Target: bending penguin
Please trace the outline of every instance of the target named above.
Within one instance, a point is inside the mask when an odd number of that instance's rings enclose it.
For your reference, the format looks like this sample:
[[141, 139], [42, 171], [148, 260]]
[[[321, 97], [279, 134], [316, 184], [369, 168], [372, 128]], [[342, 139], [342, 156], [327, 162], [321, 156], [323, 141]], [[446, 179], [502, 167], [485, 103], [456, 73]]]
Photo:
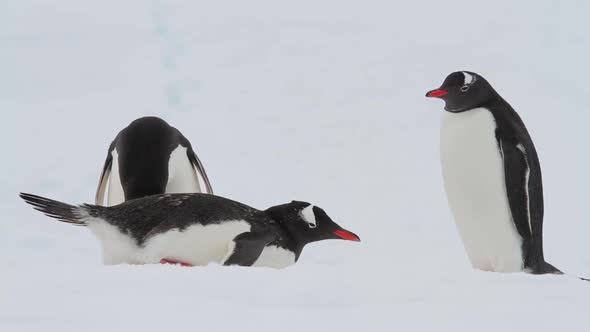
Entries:
[[492, 87], [482, 76], [472, 72], [461, 71], [452, 73], [447, 77], [440, 88], [428, 92], [425, 96], [443, 99], [445, 105], [441, 123], [440, 142], [443, 177], [448, 200], [457, 227], [472, 266], [485, 271], [508, 272], [524, 271], [535, 274], [555, 273], [562, 274], [559, 270], [544, 260], [542, 237], [543, 217], [543, 195], [540, 163], [532, 140], [522, 120], [512, 107]]
[[[214, 194], [204, 167], [194, 151], [189, 141], [178, 130], [159, 118], [155, 117], [142, 117], [132, 122], [118, 134], [110, 145], [100, 178], [96, 194], [95, 203], [99, 205], [112, 206], [129, 200], [156, 194], [171, 193], [199, 193], [203, 192]], [[202, 190], [199, 180], [199, 175], [204, 183], [206, 190]]]
[[88, 227], [101, 242], [104, 264], [122, 264], [178, 263], [184, 266], [203, 265], [213, 262], [225, 265], [258, 266], [281, 268], [294, 264], [298, 259], [305, 245], [312, 242], [328, 239], [360, 240], [357, 235], [340, 227], [320, 208], [305, 202], [294, 201], [262, 211], [222, 197], [205, 194], [161, 194], [127, 201], [118, 205], [107, 207], [86, 204], [74, 206], [35, 195], [21, 193], [20, 197], [37, 210], [61, 221], [75, 225]]

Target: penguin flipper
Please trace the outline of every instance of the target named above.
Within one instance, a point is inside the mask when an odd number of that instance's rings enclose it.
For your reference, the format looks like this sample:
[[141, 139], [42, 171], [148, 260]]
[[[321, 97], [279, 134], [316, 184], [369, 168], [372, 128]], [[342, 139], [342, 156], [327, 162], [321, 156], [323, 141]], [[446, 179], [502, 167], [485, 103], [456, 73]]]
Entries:
[[530, 178], [530, 164], [527, 160], [526, 152], [520, 149], [515, 145], [499, 139], [500, 150], [503, 160], [503, 166], [504, 168], [506, 189], [510, 208], [514, 222], [518, 232], [522, 238], [530, 240], [532, 237], [534, 222], [530, 204], [529, 186]]
[[197, 178], [200, 176], [202, 178], [208, 194], [213, 194], [213, 189], [204, 167], [196, 154], [190, 146], [187, 150], [187, 155], [195, 171]]
[[180, 139], [181, 145], [187, 147], [186, 153], [188, 158], [192, 165], [197, 179], [198, 181], [199, 176], [202, 178], [208, 194], [213, 194], [213, 190], [211, 184], [204, 167], [202, 163], [195, 152], [189, 140], [185, 137], [177, 130], [179, 139]]
[[276, 234], [269, 232], [246, 232], [248, 233], [243, 233], [235, 237], [227, 255], [223, 263], [226, 266], [232, 265], [249, 266], [253, 265], [259, 257], [266, 246], [277, 238]]
[[514, 223], [518, 232], [523, 240], [523, 253], [524, 267], [534, 274], [563, 274], [560, 270], [544, 260], [542, 244], [543, 198], [541, 176], [534, 147], [528, 146], [533, 151], [528, 151], [522, 143], [510, 143], [503, 140], [499, 140], [504, 165], [506, 189], [510, 208]]
[[112, 167], [112, 163], [113, 159], [111, 153], [115, 145], [111, 144], [101, 174], [95, 197], [95, 204], [98, 205], [103, 206], [104, 204], [106, 187], [109, 179]]

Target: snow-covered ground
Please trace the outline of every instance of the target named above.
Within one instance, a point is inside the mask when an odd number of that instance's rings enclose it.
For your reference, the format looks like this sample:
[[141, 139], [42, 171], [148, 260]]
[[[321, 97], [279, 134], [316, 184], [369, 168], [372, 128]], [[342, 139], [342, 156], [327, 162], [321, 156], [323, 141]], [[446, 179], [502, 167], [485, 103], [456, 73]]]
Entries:
[[[584, 1], [337, 1], [126, 1], [30, 1], [0, 1], [0, 210], [0, 331], [127, 331], [181, 329], [216, 331], [434, 331], [585, 331], [589, 329], [590, 285], [573, 277], [590, 274], [588, 191], [590, 162], [587, 145], [590, 140], [589, 119], [590, 2]], [[102, 266], [97, 243], [87, 230], [61, 224], [39, 214], [18, 199], [17, 192], [26, 191], [74, 203], [91, 202], [108, 145], [116, 133], [130, 121], [144, 115], [160, 115], [191, 139], [206, 167], [217, 194], [263, 208], [295, 199], [309, 201], [324, 208], [338, 223], [360, 235], [363, 242], [327, 241], [307, 246], [298, 264], [283, 270], [210, 267], [184, 268], [169, 266]], [[501, 275], [471, 270], [452, 222], [442, 187], [438, 151], [440, 101], [424, 99], [424, 92], [438, 86], [450, 71], [471, 69], [485, 76], [522, 116], [536, 143], [543, 168], [546, 206], [545, 247], [547, 260], [570, 274], [566, 276]]]

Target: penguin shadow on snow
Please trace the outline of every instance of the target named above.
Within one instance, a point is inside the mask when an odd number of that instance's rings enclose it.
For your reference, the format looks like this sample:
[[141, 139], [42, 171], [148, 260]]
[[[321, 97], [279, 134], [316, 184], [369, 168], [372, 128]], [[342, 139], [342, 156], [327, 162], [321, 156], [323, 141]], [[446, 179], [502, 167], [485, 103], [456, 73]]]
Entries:
[[562, 272], [544, 259], [542, 240], [542, 232], [544, 209], [541, 169], [536, 149], [524, 123], [514, 109], [499, 95], [485, 78], [473, 72], [461, 71], [449, 74], [440, 87], [427, 92], [426, 96], [441, 99], [446, 103], [441, 116], [440, 151], [444, 185], [449, 205], [469, 260], [474, 268], [486, 271], [503, 272], [525, 272], [535, 274], [562, 274]]

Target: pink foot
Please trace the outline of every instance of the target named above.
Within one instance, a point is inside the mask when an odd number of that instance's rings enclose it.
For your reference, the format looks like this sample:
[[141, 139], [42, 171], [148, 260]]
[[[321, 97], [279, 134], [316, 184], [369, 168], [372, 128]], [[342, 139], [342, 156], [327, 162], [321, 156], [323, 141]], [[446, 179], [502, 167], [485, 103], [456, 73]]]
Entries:
[[179, 265], [185, 267], [190, 267], [194, 266], [192, 264], [179, 261], [176, 260], [163, 258], [160, 261], [161, 264], [166, 264]]

